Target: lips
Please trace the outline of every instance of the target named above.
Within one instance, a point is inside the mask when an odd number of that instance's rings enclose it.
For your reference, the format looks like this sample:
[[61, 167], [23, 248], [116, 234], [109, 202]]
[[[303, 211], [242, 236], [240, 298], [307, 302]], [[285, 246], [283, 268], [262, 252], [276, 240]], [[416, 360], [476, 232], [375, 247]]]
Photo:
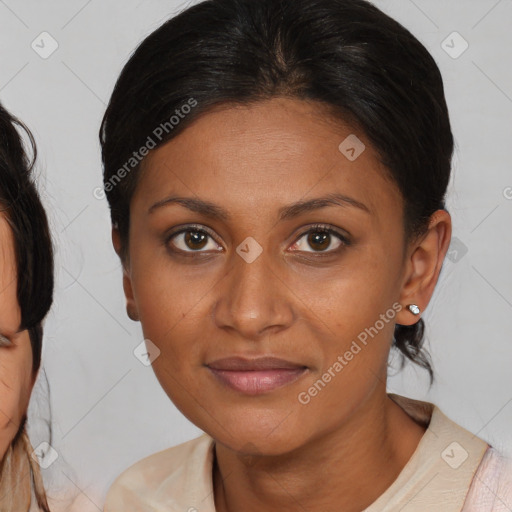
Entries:
[[240, 371], [272, 370], [279, 369], [292, 369], [305, 368], [305, 365], [298, 364], [282, 359], [271, 357], [262, 357], [254, 359], [247, 359], [240, 357], [232, 357], [228, 358], [220, 359], [206, 365], [209, 367], [217, 370]]
[[255, 395], [272, 391], [296, 381], [308, 371], [307, 367], [303, 365], [282, 359], [271, 357], [262, 357], [254, 359], [247, 359], [240, 357], [231, 357], [214, 361], [206, 365], [213, 375], [223, 384], [234, 390], [250, 395]]

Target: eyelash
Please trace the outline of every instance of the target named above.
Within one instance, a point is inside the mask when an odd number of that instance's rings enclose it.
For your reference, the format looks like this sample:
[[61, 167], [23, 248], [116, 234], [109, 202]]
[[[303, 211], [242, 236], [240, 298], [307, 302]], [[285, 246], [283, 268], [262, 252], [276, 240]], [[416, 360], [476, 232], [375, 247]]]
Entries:
[[[320, 233], [333, 235], [340, 240], [342, 245], [338, 249], [326, 251], [311, 251], [312, 254], [316, 254], [316, 257], [322, 257], [326, 255], [330, 255], [338, 252], [342, 249], [351, 245], [351, 243], [349, 239], [336, 230], [324, 224], [314, 224], [298, 236], [294, 244], [310, 233]], [[183, 233], [192, 232], [205, 234], [214, 240], [216, 239], [211, 232], [203, 226], [197, 225], [189, 225], [179, 230], [172, 232], [165, 237], [165, 245], [169, 247], [171, 240], [175, 237]], [[202, 251], [184, 251], [180, 249], [170, 248], [172, 252], [181, 254], [187, 256], [202, 254]], [[306, 252], [304, 251], [295, 251], [298, 252]]]
[[5, 347], [7, 347], [12, 345], [12, 342], [5, 336], [1, 334], [0, 335], [0, 348]]

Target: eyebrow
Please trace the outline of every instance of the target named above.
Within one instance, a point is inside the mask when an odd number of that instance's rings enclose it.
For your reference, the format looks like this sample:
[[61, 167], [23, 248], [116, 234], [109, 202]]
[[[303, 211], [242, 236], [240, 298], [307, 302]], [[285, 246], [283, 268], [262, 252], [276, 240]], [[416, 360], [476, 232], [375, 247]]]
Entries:
[[[323, 197], [316, 198], [309, 200], [304, 200], [282, 207], [278, 211], [279, 221], [292, 219], [306, 212], [330, 206], [349, 207], [354, 207], [371, 215], [371, 210], [364, 203], [342, 194], [333, 193]], [[160, 208], [173, 204], [179, 204], [188, 209], [204, 216], [224, 221], [229, 221], [232, 217], [225, 209], [211, 202], [195, 198], [177, 196], [173, 195], [159, 201], [151, 206], [148, 211], [149, 214]]]

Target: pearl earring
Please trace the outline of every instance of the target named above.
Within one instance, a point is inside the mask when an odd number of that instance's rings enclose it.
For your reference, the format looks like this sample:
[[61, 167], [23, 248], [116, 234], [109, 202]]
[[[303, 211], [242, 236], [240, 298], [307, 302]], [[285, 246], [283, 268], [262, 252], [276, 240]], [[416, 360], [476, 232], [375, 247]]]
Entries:
[[419, 315], [420, 313], [420, 308], [415, 304], [409, 304], [407, 307], [411, 313], [412, 313], [415, 315]]

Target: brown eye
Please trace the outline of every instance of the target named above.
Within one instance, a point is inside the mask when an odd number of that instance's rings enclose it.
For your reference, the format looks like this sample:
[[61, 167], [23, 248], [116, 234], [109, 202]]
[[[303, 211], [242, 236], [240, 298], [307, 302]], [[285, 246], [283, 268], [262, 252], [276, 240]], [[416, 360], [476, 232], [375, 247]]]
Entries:
[[329, 248], [331, 241], [331, 234], [324, 232], [310, 232], [308, 235], [307, 241], [310, 246], [311, 247], [316, 250], [323, 251]]
[[[172, 250], [191, 253], [196, 252], [207, 252], [202, 250], [204, 249], [218, 251], [219, 247], [208, 232], [203, 229], [199, 229], [192, 226], [174, 233], [169, 236], [166, 242], [168, 246], [170, 244], [174, 247], [171, 247]], [[207, 247], [209, 243], [211, 247]]]
[[[333, 229], [322, 226], [314, 227], [302, 234], [298, 241], [294, 243], [293, 250], [303, 251], [304, 252], [331, 253], [342, 247], [350, 245], [348, 239]], [[314, 250], [308, 250], [307, 247], [309, 247]]]
[[184, 233], [184, 242], [186, 246], [193, 250], [203, 249], [207, 241], [208, 235], [203, 232], [195, 231], [188, 231]]

